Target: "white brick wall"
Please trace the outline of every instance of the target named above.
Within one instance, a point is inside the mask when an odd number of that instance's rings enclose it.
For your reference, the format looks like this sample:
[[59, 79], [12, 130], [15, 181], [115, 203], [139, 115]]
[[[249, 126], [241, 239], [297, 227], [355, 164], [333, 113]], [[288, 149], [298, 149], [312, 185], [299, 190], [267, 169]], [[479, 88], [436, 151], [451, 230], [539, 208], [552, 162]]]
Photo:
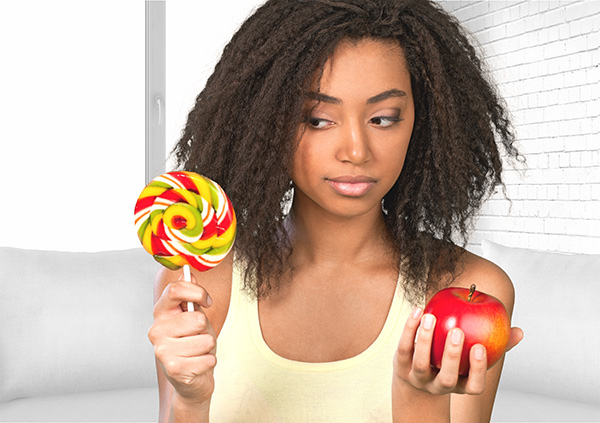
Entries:
[[509, 246], [570, 253], [600, 254], [600, 102], [599, 98], [600, 0], [540, 1], [439, 1], [441, 5], [455, 15], [473, 35], [484, 52], [488, 65], [513, 116], [520, 150], [527, 160], [527, 169], [507, 167], [504, 178], [512, 205], [499, 193], [491, 198], [482, 210], [468, 248], [479, 253], [481, 240], [485, 238]]

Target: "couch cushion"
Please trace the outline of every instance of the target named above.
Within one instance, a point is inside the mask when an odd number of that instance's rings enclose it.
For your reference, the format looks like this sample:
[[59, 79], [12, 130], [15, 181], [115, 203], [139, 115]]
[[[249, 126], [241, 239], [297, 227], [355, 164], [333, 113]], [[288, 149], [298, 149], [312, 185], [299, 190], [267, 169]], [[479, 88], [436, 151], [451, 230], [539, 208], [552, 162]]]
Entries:
[[2, 334], [0, 348], [0, 402], [14, 398], [113, 389], [151, 387], [156, 386], [153, 349], [147, 338], [147, 331], [152, 323], [153, 283], [159, 265], [142, 249], [93, 253], [76, 253], [26, 250], [4, 247], [0, 247], [0, 326]]
[[159, 405], [158, 390], [154, 388], [140, 388], [136, 389], [101, 391], [17, 399], [0, 405], [0, 422], [156, 422], [158, 418]]
[[497, 394], [491, 420], [494, 423], [513, 422], [542, 422], [546, 423], [551, 422], [600, 422], [600, 405], [595, 405], [591, 404], [567, 400], [563, 398], [551, 397], [537, 394], [501, 389]]
[[571, 255], [543, 252], [507, 247], [484, 240], [482, 245], [484, 257], [500, 266], [511, 278], [515, 287], [516, 297], [512, 325], [521, 327], [525, 334], [523, 342], [507, 354], [500, 387], [514, 390], [600, 405], [600, 361], [597, 356], [600, 349], [600, 255]]

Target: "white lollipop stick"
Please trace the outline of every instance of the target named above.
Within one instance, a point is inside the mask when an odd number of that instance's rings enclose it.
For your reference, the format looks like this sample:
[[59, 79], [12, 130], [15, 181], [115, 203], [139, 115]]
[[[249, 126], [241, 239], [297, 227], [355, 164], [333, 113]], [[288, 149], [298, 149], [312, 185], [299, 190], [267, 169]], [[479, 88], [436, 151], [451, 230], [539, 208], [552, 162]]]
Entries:
[[[191, 282], [192, 283], [190, 266], [186, 264], [183, 267], [184, 281]], [[194, 310], [194, 306], [193, 302], [189, 301], [191, 302], [187, 302], [187, 310], [193, 312]]]

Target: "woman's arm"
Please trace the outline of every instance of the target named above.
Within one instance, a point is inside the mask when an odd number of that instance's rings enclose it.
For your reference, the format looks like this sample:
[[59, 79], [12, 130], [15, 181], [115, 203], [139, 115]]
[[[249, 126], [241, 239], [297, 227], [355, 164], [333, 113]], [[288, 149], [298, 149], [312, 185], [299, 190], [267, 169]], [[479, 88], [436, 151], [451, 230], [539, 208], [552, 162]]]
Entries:
[[[194, 389], [194, 379], [186, 376], [192, 374], [199, 376], [206, 372], [209, 387], [213, 385], [212, 372], [215, 363], [216, 341], [227, 315], [231, 290], [231, 278], [233, 267], [233, 258], [230, 254], [219, 266], [207, 272], [199, 272], [192, 270], [193, 283], [182, 282], [182, 271], [171, 271], [162, 267], [157, 276], [154, 287], [154, 324], [150, 329], [148, 335], [155, 348], [160, 407], [159, 422], [178, 421], [184, 422], [189, 420], [197, 422], [207, 421], [210, 401], [202, 400], [203, 394], [189, 391]], [[187, 301], [195, 301], [195, 312], [191, 313], [187, 311]], [[189, 341], [192, 341], [193, 354], [184, 354], [184, 350], [189, 347]], [[174, 389], [173, 383], [177, 384], [179, 380], [183, 381], [178, 390]], [[185, 335], [186, 327], [191, 327]]]
[[[465, 271], [456, 280], [453, 286], [469, 288], [471, 284], [477, 284], [477, 290], [498, 298], [506, 307], [510, 317], [512, 317], [515, 299], [514, 287], [508, 275], [498, 266], [482, 258], [470, 253], [465, 253]], [[494, 366], [487, 371], [485, 381], [485, 388], [482, 394], [477, 396], [451, 394], [451, 411], [452, 421], [470, 423], [490, 422], [494, 402], [500, 379], [504, 361], [503, 356]], [[506, 352], [518, 344], [523, 339], [523, 331], [519, 328], [512, 328], [508, 346]]]
[[[181, 274], [161, 269], [157, 277], [155, 292], [154, 323], [148, 332], [148, 337], [154, 346], [156, 361], [160, 403], [159, 422], [175, 421], [180, 422], [192, 421], [197, 422], [208, 422], [208, 415], [210, 400], [214, 386], [212, 374], [216, 361], [216, 338], [209, 319], [203, 309], [211, 306], [212, 302], [206, 290], [197, 284], [183, 281]], [[187, 312], [187, 301], [196, 303], [194, 312]], [[168, 282], [175, 277], [179, 278], [173, 282]]]
[[[475, 345], [470, 352], [470, 363], [471, 369], [468, 377], [459, 377], [458, 370], [464, 335], [460, 330], [452, 331], [446, 342], [442, 367], [439, 371], [429, 365], [432, 338], [435, 319], [432, 315], [422, 316], [421, 309], [416, 309], [408, 320], [400, 341], [394, 365], [395, 371], [392, 389], [394, 423], [414, 421], [427, 422], [457, 422], [474, 423], [489, 422], [502, 367], [502, 360], [488, 371], [485, 350], [481, 345]], [[472, 283], [476, 283], [479, 290], [494, 296], [504, 303], [510, 315], [514, 304], [514, 289], [508, 276], [499, 268], [491, 263], [469, 253], [464, 253], [461, 275], [455, 279], [452, 286], [468, 288]], [[519, 329], [513, 327], [507, 351], [520, 342], [524, 333]]]
[[[155, 356], [156, 369], [159, 393], [159, 423], [165, 423], [169, 421], [169, 418], [173, 394], [174, 390], [172, 385], [169, 383], [163, 371], [159, 361]], [[172, 280], [177, 280], [180, 278], [180, 274], [168, 271], [164, 268], [161, 267], [157, 275], [154, 287], [154, 302], [155, 306], [161, 297], [166, 287], [170, 282]]]

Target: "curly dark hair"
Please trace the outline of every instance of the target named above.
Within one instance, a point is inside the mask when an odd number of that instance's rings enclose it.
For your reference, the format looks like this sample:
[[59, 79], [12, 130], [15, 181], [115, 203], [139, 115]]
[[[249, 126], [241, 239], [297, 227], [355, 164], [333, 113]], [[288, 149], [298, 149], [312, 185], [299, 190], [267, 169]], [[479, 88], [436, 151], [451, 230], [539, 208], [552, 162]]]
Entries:
[[237, 255], [247, 264], [246, 289], [262, 297], [279, 286], [281, 277], [290, 266], [291, 242], [284, 225], [285, 203], [290, 197], [290, 172], [299, 127], [305, 119], [304, 105], [314, 79], [322, 74], [325, 63], [341, 40], [369, 39], [395, 40], [402, 46], [408, 64], [415, 104], [415, 123], [406, 159], [399, 179], [383, 199], [382, 206], [389, 234], [396, 247], [398, 266], [403, 273], [404, 289], [414, 301], [422, 297], [427, 290], [439, 288], [436, 275], [456, 275], [458, 258], [467, 242], [474, 215], [488, 196], [502, 183], [501, 144], [508, 157], [518, 158], [509, 117], [469, 37], [454, 18], [433, 2], [425, 0], [269, 0], [245, 21], [227, 46], [206, 85], [197, 98], [181, 137], [173, 152], [180, 167], [203, 174], [220, 183], [232, 200], [238, 216], [238, 236], [235, 247]]

